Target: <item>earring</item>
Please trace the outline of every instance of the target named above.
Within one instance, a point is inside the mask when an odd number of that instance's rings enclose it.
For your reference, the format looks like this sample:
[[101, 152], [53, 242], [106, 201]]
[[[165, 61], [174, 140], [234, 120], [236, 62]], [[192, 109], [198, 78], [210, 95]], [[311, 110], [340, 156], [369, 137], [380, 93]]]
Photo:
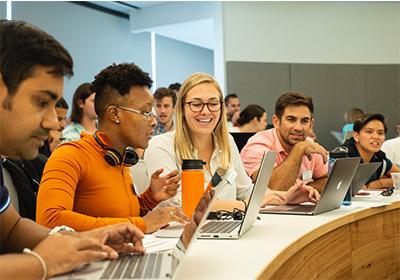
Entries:
[[115, 123], [119, 124], [121, 122], [118, 120], [119, 119], [115, 120]]

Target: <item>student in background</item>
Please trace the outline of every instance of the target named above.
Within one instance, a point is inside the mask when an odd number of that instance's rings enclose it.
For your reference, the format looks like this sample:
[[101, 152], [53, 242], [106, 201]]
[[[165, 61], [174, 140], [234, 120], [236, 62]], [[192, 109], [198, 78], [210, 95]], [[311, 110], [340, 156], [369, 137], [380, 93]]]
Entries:
[[327, 151], [320, 145], [309, 138], [313, 120], [313, 104], [311, 98], [297, 92], [289, 92], [281, 95], [276, 102], [275, 107], [275, 113], [272, 118], [274, 128], [260, 132], [249, 139], [246, 145], [241, 152], [241, 157], [247, 172], [253, 178], [253, 182], [257, 176], [259, 168], [264, 151], [277, 151], [276, 165], [271, 176], [269, 187], [275, 190], [287, 190], [298, 181], [308, 182], [314, 180], [310, 185], [314, 187], [321, 192], [325, 184], [328, 170], [327, 161]]
[[80, 139], [81, 132], [85, 131], [91, 133], [96, 132], [97, 124], [97, 116], [94, 108], [94, 104], [95, 94], [91, 87], [91, 83], [82, 83], [76, 90], [73, 97], [72, 104], [72, 110], [70, 118], [70, 122], [64, 129], [62, 134], [63, 142], [75, 141]]
[[179, 82], [178, 82], [177, 82], [170, 84], [168, 87], [168, 89], [172, 90], [177, 96], [180, 89], [181, 85]]
[[175, 107], [177, 99], [175, 92], [165, 87], [161, 87], [156, 90], [154, 94], [155, 104], [155, 109], [157, 120], [156, 126], [153, 131], [153, 135], [158, 135], [170, 131], [174, 130], [174, 117]]
[[93, 134], [83, 132], [81, 140], [65, 143], [59, 146], [46, 163], [37, 199], [37, 222], [46, 226], [56, 226], [64, 224], [79, 230], [87, 230], [106, 225], [122, 222], [129, 222], [140, 228], [143, 232], [150, 233], [155, 231], [173, 221], [184, 223], [187, 219], [180, 210], [174, 207], [152, 210], [158, 203], [175, 196], [180, 178], [177, 171], [173, 171], [162, 177], [158, 176], [163, 170], [157, 170], [153, 173], [149, 187], [142, 195], [138, 196], [134, 193], [133, 183], [129, 167], [135, 164], [138, 160], [134, 148], [146, 149], [155, 124], [154, 116], [151, 112], [154, 101], [149, 89], [153, 83], [147, 73], [134, 64], [124, 64], [108, 66], [100, 72], [92, 83], [93, 88], [96, 92], [95, 105], [96, 112], [99, 117], [99, 129]]
[[[72, 58], [64, 47], [48, 34], [32, 25], [18, 21], [0, 20], [0, 155], [23, 159], [32, 159], [38, 155], [38, 150], [48, 136], [48, 131], [58, 127], [55, 104], [62, 97], [64, 76], [72, 76]], [[116, 250], [123, 252], [144, 252], [141, 240], [144, 235], [134, 226], [127, 223], [110, 226], [87, 232], [70, 232], [64, 227], [56, 228], [51, 231], [47, 228], [39, 225], [28, 219], [21, 218], [11, 203], [8, 190], [3, 181], [2, 162], [0, 157], [0, 271], [1, 279], [47, 279], [59, 274], [68, 272], [90, 262], [107, 258], [114, 259], [118, 257]]]
[[344, 117], [345, 124], [342, 129], [342, 136], [343, 138], [342, 143], [343, 143], [352, 136], [354, 122], [358, 119], [363, 116], [364, 112], [361, 109], [357, 108], [351, 108], [350, 110], [344, 113]]
[[387, 129], [384, 116], [380, 114], [364, 114], [362, 117], [355, 121], [353, 129], [353, 137], [347, 140], [343, 145], [348, 148], [348, 155], [351, 157], [360, 157], [362, 163], [377, 162], [381, 162], [382, 164], [366, 183], [366, 187], [369, 189], [379, 189], [391, 187], [393, 183], [389, 173], [396, 172], [400, 172], [400, 169], [389, 160], [381, 149], [383, 142], [384, 142]]
[[240, 101], [238, 95], [234, 93], [225, 96], [224, 101], [226, 108], [227, 126], [229, 131], [237, 124], [233, 121], [236, 121], [240, 113]]
[[258, 105], [249, 105], [241, 112], [237, 121], [238, 126], [233, 128], [237, 128], [237, 130], [231, 130], [231, 132], [257, 132], [265, 130], [267, 126], [267, 114], [265, 110], [265, 109]]
[[[246, 199], [249, 195], [253, 186], [252, 181], [248, 176], [241, 162], [238, 150], [232, 137], [228, 134], [222, 92], [216, 80], [210, 75], [203, 73], [195, 73], [186, 79], [180, 90], [177, 103], [176, 126], [175, 131], [166, 133], [155, 137], [150, 141], [148, 149], [146, 149], [144, 157], [148, 173], [161, 168], [168, 172], [177, 169], [181, 169], [182, 159], [200, 159], [204, 161], [205, 188], [218, 168], [225, 169], [228, 174], [235, 174], [234, 179], [222, 188], [219, 198], [232, 201]], [[311, 187], [297, 185], [287, 192], [266, 192], [263, 203], [300, 203], [308, 200], [315, 201], [318, 197], [318, 193]], [[181, 206], [181, 190], [179, 189], [177, 195], [161, 204]]]
[[398, 167], [400, 167], [400, 137], [398, 137], [393, 139], [387, 140], [385, 141], [382, 146], [382, 151], [386, 153], [387, 158], [391, 160], [393, 164], [394, 164]]

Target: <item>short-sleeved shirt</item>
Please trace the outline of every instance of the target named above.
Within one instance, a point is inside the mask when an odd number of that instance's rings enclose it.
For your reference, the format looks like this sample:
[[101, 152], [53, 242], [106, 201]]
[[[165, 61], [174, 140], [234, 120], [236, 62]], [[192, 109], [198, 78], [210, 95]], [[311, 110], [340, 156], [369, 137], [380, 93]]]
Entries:
[[[274, 128], [260, 132], [259, 132], [249, 139], [246, 145], [241, 152], [241, 158], [248, 175], [250, 176], [259, 169], [264, 151], [277, 151], [277, 156], [275, 162], [275, 167], [280, 165], [288, 156], [288, 154], [284, 149], [279, 139], [275, 127]], [[301, 181], [303, 172], [312, 172], [312, 178], [315, 179], [323, 177], [327, 175], [328, 165], [323, 163], [323, 159], [321, 155], [312, 153], [310, 161], [307, 156], [303, 156], [301, 166], [298, 172], [298, 177]], [[311, 138], [306, 141], [312, 141]]]
[[2, 168], [2, 160], [3, 160], [0, 156], [0, 214], [4, 212], [9, 206], [11, 201], [10, 196], [8, 190], [4, 184], [4, 180]]
[[[384, 152], [380, 150], [372, 156], [370, 162], [381, 162], [382, 164], [377, 170], [369, 179], [366, 184], [379, 179], [390, 171], [393, 165], [391, 161], [387, 158], [385, 153]], [[353, 137], [352, 137], [342, 145], [348, 148], [348, 156], [351, 157], [360, 157], [360, 154], [356, 146], [356, 143]], [[363, 163], [363, 160], [361, 159], [360, 163]]]

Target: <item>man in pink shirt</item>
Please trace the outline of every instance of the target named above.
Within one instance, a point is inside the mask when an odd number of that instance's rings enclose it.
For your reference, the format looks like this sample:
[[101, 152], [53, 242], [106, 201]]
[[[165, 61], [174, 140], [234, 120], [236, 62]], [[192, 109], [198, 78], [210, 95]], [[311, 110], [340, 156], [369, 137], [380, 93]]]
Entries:
[[241, 157], [248, 174], [254, 181], [258, 174], [260, 164], [264, 151], [272, 150], [278, 152], [273, 172], [269, 184], [269, 188], [275, 190], [287, 190], [295, 184], [296, 180], [310, 181], [309, 185], [321, 191], [325, 185], [328, 167], [327, 166], [327, 151], [320, 145], [309, 138], [313, 123], [313, 105], [311, 97], [304, 96], [303, 94], [295, 92], [288, 92], [280, 96], [275, 105], [275, 113], [272, 118], [274, 128], [260, 132], [249, 139], [246, 145], [241, 152]]

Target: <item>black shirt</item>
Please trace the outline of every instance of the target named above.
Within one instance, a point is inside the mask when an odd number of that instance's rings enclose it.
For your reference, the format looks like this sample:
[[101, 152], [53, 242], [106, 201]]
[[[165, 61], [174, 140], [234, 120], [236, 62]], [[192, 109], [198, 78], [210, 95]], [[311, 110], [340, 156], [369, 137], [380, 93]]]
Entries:
[[[377, 170], [368, 180], [366, 184], [379, 179], [390, 171], [393, 165], [391, 161], [387, 158], [385, 153], [384, 152], [380, 150], [373, 155], [370, 161], [371, 163], [374, 162], [378, 162], [383, 164], [377, 169]], [[346, 140], [344, 144], [342, 145], [348, 148], [348, 156], [351, 157], [360, 157], [359, 151], [358, 150], [356, 146], [356, 143], [353, 137], [347, 140]], [[363, 163], [363, 160], [361, 159], [360, 163]]]

